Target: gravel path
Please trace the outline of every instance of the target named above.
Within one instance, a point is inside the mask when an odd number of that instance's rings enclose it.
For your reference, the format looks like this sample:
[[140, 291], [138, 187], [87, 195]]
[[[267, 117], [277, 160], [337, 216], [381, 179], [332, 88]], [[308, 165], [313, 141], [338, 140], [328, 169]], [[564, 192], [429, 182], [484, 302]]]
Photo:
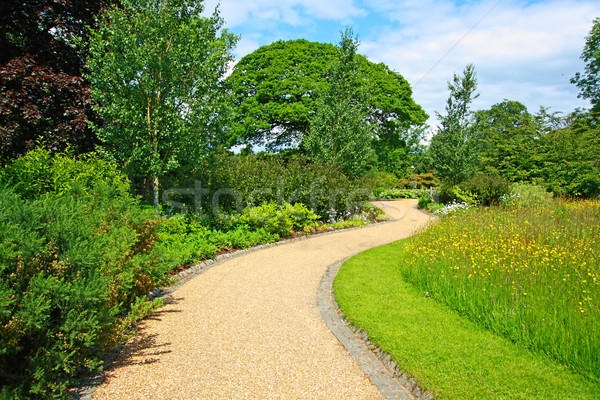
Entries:
[[95, 390], [94, 399], [382, 399], [381, 394], [324, 323], [318, 310], [317, 297], [320, 282], [330, 264], [356, 253], [406, 237], [428, 222], [430, 217], [416, 208], [416, 199], [380, 203], [394, 221], [367, 228], [314, 237], [268, 248], [231, 259], [191, 279], [166, 299], [167, 304], [156, 313], [141, 323], [139, 333], [125, 345], [106, 374], [105, 381]]

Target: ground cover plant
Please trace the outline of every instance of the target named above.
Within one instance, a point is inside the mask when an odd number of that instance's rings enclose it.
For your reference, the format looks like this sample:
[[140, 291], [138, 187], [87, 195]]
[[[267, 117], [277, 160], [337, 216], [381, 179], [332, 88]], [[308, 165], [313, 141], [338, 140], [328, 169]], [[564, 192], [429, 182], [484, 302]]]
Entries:
[[[576, 201], [555, 200], [544, 202], [520, 202], [518, 197], [506, 196], [508, 205], [485, 208], [466, 208], [459, 213], [443, 216], [440, 222], [414, 237], [390, 246], [378, 253], [384, 258], [382, 264], [392, 263], [393, 268], [389, 273], [408, 284], [421, 296], [433, 300], [475, 323], [478, 327], [492, 332], [547, 359], [559, 363], [596, 387], [595, 396], [600, 394], [597, 386], [600, 381], [600, 266], [600, 200]], [[536, 398], [561, 398], [555, 394]], [[359, 288], [360, 282], [353, 282]], [[574, 398], [594, 398], [583, 396]]]

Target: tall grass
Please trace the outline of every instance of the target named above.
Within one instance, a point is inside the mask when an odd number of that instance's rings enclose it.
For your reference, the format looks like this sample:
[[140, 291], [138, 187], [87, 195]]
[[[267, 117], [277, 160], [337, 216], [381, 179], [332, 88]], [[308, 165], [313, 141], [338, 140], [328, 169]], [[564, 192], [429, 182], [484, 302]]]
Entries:
[[548, 204], [525, 207], [518, 204], [505, 207], [473, 209], [455, 216], [446, 217], [422, 233], [408, 240], [399, 264], [404, 278], [430, 296], [442, 302], [486, 327], [505, 336], [511, 340], [552, 357], [593, 380], [600, 381], [600, 201], [573, 201], [555, 200]]

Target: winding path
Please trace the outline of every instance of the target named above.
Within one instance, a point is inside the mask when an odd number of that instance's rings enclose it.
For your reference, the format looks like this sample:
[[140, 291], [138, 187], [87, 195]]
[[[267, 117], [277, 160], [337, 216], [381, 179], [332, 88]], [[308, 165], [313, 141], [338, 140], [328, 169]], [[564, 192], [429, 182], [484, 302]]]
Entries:
[[319, 285], [329, 265], [370, 248], [392, 242], [408, 236], [429, 221], [429, 216], [416, 208], [416, 200], [380, 202], [393, 221], [366, 228], [307, 238], [245, 254], [226, 261], [189, 280], [166, 299], [166, 305], [141, 324], [139, 333], [123, 347], [101, 385], [96, 388], [92, 399], [382, 399], [382, 395], [357, 363], [327, 327], [320, 314], [318, 304]]

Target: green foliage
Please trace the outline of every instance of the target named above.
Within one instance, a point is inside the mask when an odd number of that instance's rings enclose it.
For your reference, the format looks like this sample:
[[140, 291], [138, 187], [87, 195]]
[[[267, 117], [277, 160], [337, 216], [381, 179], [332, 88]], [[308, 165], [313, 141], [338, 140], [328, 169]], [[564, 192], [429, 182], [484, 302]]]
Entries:
[[153, 219], [153, 213], [140, 207], [138, 201], [129, 195], [125, 177], [115, 172], [112, 166], [92, 156], [74, 161], [61, 154], [50, 158], [47, 151], [38, 149], [16, 161], [2, 172], [2, 186], [9, 184], [16, 189], [0, 189], [0, 346], [0, 374], [3, 380], [3, 395], [9, 393], [18, 398], [67, 398], [66, 390], [73, 381], [73, 376], [82, 369], [94, 369], [101, 366], [100, 356], [102, 352], [114, 347], [124, 336], [129, 325], [148, 310], [148, 306], [138, 300], [163, 279], [165, 271], [156, 263], [152, 252], [156, 238], [155, 233], [159, 222]]
[[159, 180], [170, 171], [181, 171], [196, 165], [211, 150], [217, 145], [224, 126], [228, 123], [230, 101], [222, 86], [222, 77], [233, 58], [231, 51], [238, 38], [222, 29], [223, 22], [217, 11], [210, 17], [202, 17], [203, 7], [200, 0], [122, 0], [120, 6], [111, 8], [105, 15], [91, 41], [88, 63], [92, 94], [98, 104], [97, 109], [105, 124], [95, 126], [98, 136], [103, 143], [102, 152], [123, 168], [131, 176], [149, 178], [153, 185], [155, 207], [158, 213]]
[[[510, 193], [510, 182], [504, 178], [496, 175], [479, 174], [461, 183], [459, 186], [465, 193], [471, 193], [477, 199], [479, 204], [486, 206], [497, 204], [502, 197]], [[468, 200], [467, 203], [472, 204]]]
[[36, 198], [46, 193], [53, 193], [57, 195], [62, 195], [76, 189], [83, 195], [91, 195], [97, 186], [110, 186], [122, 193], [126, 193], [129, 189], [129, 184], [126, 178], [115, 166], [102, 160], [94, 153], [84, 154], [75, 159], [69, 153], [58, 153], [54, 154], [42, 147], [38, 147], [15, 160], [0, 172], [0, 181], [7, 187], [11, 188], [25, 198]]
[[289, 237], [297, 231], [303, 231], [308, 227], [315, 227], [320, 217], [314, 213], [304, 205], [300, 203], [296, 203], [293, 205], [286, 203], [280, 206], [275, 202], [269, 202], [250, 208], [246, 208], [237, 221], [252, 228], [261, 228], [272, 234], [276, 234], [282, 237]]
[[479, 204], [479, 200], [475, 194], [471, 192], [464, 189], [457, 185], [452, 185], [444, 184], [440, 187], [439, 198], [439, 202], [444, 204], [453, 203], [465, 203], [470, 206]]
[[479, 157], [477, 137], [478, 133], [476, 125], [473, 119], [473, 114], [469, 109], [472, 101], [479, 96], [475, 92], [477, 88], [477, 80], [474, 65], [468, 64], [461, 77], [455, 74], [452, 83], [448, 83], [450, 95], [447, 101], [446, 110], [447, 115], [443, 116], [438, 114], [441, 126], [433, 137], [429, 149], [430, 156], [432, 161], [436, 176], [451, 184], [456, 184], [471, 177], [475, 174]]
[[416, 199], [430, 194], [430, 191], [425, 189], [389, 189], [380, 191], [378, 196], [374, 196], [377, 198], [384, 199]]
[[547, 117], [554, 126], [542, 137], [537, 155], [539, 167], [539, 176], [542, 183], [550, 190], [556, 194], [561, 195], [583, 197], [592, 197], [600, 195], [600, 142], [599, 127], [590, 114], [575, 112], [569, 116], [561, 119], [557, 122], [552, 121], [553, 117]]
[[518, 183], [513, 183], [510, 187], [510, 194], [506, 196], [503, 201], [504, 203], [513, 204], [520, 204], [527, 207], [540, 206], [546, 206], [550, 205], [553, 196], [545, 190], [542, 186], [529, 183], [520, 182]]
[[411, 174], [402, 179], [398, 180], [395, 185], [396, 188], [405, 188], [420, 189], [424, 188], [437, 187], [439, 184], [439, 178], [435, 177], [432, 170], [431, 170], [426, 173], [416, 174]]
[[[367, 195], [357, 189], [357, 183], [349, 180], [343, 173], [338, 166], [309, 163], [303, 156], [286, 161], [280, 155], [254, 156], [218, 156], [211, 169], [207, 168], [199, 179], [204, 185], [211, 189], [210, 193], [202, 198], [202, 205], [210, 206], [214, 195], [219, 190], [227, 190], [239, 194], [241, 207], [259, 205], [264, 202], [293, 203], [303, 203], [320, 215], [332, 208], [339, 211], [348, 209], [348, 203], [367, 199]], [[234, 197], [225, 193], [219, 199], [223, 211], [233, 211], [237, 208]], [[211, 212], [208, 208], [205, 212]]]
[[350, 176], [355, 176], [365, 171], [366, 167], [373, 164], [375, 160], [375, 155], [372, 144], [374, 137], [368, 118], [369, 94], [360, 83], [366, 79], [361, 75], [356, 58], [358, 43], [351, 30], [346, 30], [342, 36], [338, 53], [338, 59], [327, 73], [326, 84], [317, 94], [317, 109], [315, 114], [310, 120], [310, 128], [308, 134], [304, 136], [301, 145], [310, 159], [316, 162], [340, 165], [345, 173]]
[[428, 206], [433, 202], [433, 198], [428, 194], [419, 197], [418, 202], [418, 207], [421, 209], [428, 209]]
[[539, 141], [539, 134], [533, 116], [529, 114], [525, 106], [518, 102], [506, 100], [501, 103], [492, 106], [490, 110], [478, 111], [476, 116], [480, 133], [481, 146], [480, 171], [493, 175], [501, 175], [511, 181], [525, 181], [535, 177], [536, 171], [535, 158]]
[[455, 217], [449, 217], [408, 241], [402, 255], [395, 256], [402, 260], [401, 269], [404, 278], [420, 290], [428, 292], [432, 298], [447, 305], [485, 328], [501, 334], [515, 343], [551, 357], [596, 383], [600, 382], [600, 366], [597, 355], [600, 351], [600, 228], [600, 219], [595, 217], [600, 203], [590, 200], [574, 202], [555, 201], [548, 206], [524, 207], [478, 208]]
[[[331, 65], [339, 57], [336, 46], [299, 40], [288, 41], [279, 41], [263, 47], [244, 57], [236, 65], [233, 72], [226, 80], [236, 99], [235, 121], [230, 144], [247, 143], [266, 145], [271, 149], [296, 145], [309, 130], [309, 118], [319, 109], [314, 94], [327, 88], [327, 75]], [[401, 141], [410, 142], [408, 127], [421, 125], [428, 117], [412, 98], [412, 90], [404, 78], [383, 64], [374, 64], [362, 56], [356, 55], [358, 66], [367, 80], [360, 85], [368, 85], [371, 103], [368, 104], [370, 120], [382, 142], [388, 142], [390, 148], [397, 148]]]
[[584, 74], [578, 73], [571, 80], [572, 83], [579, 87], [581, 91], [578, 97], [586, 99], [590, 99], [592, 106], [592, 112], [597, 119], [600, 112], [600, 18], [596, 18], [589, 34], [586, 38], [586, 42], [582, 54], [580, 58], [586, 63]]

